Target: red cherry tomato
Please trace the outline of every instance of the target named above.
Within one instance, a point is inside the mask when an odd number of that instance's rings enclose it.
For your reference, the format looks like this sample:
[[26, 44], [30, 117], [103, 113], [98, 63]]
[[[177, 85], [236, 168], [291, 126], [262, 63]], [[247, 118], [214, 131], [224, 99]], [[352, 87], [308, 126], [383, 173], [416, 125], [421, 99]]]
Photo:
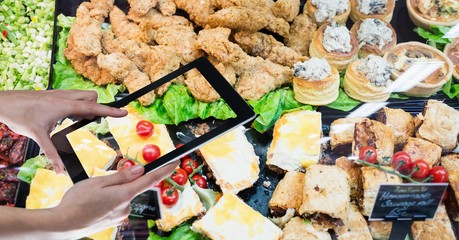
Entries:
[[433, 177], [432, 183], [433, 182], [438, 182], [436, 183], [447, 182], [448, 180], [448, 172], [445, 167], [441, 166], [434, 166], [431, 170], [430, 168], [430, 173]]
[[207, 188], [207, 181], [202, 175], [198, 174], [194, 174], [191, 178], [199, 187], [203, 188]]
[[370, 163], [376, 163], [377, 159], [377, 154], [375, 148], [374, 148], [370, 146], [366, 146], [362, 148], [361, 147], [359, 154], [359, 159]]
[[193, 171], [195, 169], [199, 167], [198, 163], [193, 159], [191, 158], [186, 158], [182, 160], [181, 167], [187, 174], [191, 174]]
[[176, 169], [172, 175], [171, 174], [171, 179], [178, 184], [183, 186], [184, 185], [185, 185], [188, 179], [188, 174], [184, 171], [186, 170], [180, 169]]
[[7, 31], [5, 30], [2, 31], [3, 37], [5, 37], [6, 39], [7, 35]]
[[412, 164], [412, 173], [413, 171], [412, 177], [416, 179], [422, 179], [426, 178], [429, 174], [430, 168], [428, 164], [428, 163], [423, 160], [420, 159], [415, 161]]
[[178, 192], [176, 188], [162, 188], [161, 191], [161, 197], [163, 204], [170, 206], [175, 204], [178, 200], [179, 196]]
[[145, 161], [149, 163], [157, 159], [160, 155], [160, 150], [158, 146], [153, 144], [146, 144], [142, 151], [142, 155]]
[[136, 165], [135, 162], [129, 159], [125, 158], [124, 158], [120, 160], [119, 159], [117, 166], [117, 170], [120, 171], [123, 169], [129, 168], [130, 167]]
[[400, 172], [408, 172], [411, 168], [412, 162], [411, 158], [409, 154], [403, 151], [399, 151], [394, 154], [392, 158], [392, 167]]
[[136, 132], [139, 136], [144, 137], [149, 137], [153, 134], [154, 130], [154, 126], [150, 121], [144, 120], [142, 120], [138, 122], [136, 126]]

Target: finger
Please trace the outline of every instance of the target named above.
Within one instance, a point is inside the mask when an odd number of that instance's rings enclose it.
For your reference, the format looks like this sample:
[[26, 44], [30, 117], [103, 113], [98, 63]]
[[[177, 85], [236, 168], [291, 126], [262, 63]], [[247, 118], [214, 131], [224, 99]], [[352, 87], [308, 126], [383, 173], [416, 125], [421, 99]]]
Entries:
[[52, 164], [55, 172], [58, 174], [62, 173], [64, 169], [64, 166], [62, 161], [54, 145], [50, 139], [49, 137], [39, 138], [35, 139], [34, 139], [40, 147], [48, 159]]
[[146, 191], [165, 178], [171, 175], [171, 174], [176, 168], [179, 165], [180, 161], [176, 161], [172, 162], [161, 168], [150, 173], [146, 174], [138, 179], [127, 184], [121, 185], [119, 186], [120, 190], [118, 191], [128, 192], [132, 199], [139, 194]]
[[143, 175], [144, 169], [144, 167], [140, 165], [136, 165], [126, 169], [125, 169], [119, 172], [106, 176], [104, 176], [100, 178], [102, 182], [103, 187], [107, 187], [115, 185], [120, 185], [128, 183], [133, 181]]
[[123, 109], [120, 109], [107, 106], [95, 103], [95, 102], [83, 102], [80, 104], [73, 105], [70, 111], [69, 115], [81, 116], [82, 117], [88, 118], [96, 116], [101, 116], [122, 117], [126, 115], [127, 115], [127, 111]]
[[56, 95], [63, 99], [78, 100], [88, 101], [92, 102], [96, 102], [98, 97], [98, 95], [96, 91], [88, 90], [53, 90]]

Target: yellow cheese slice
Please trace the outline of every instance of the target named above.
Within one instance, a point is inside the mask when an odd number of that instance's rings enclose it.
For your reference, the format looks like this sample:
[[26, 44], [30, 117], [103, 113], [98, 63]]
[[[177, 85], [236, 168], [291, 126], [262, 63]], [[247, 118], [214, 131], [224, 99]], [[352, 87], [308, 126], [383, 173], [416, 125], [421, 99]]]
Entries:
[[142, 156], [142, 151], [145, 145], [150, 144], [154, 144], [158, 146], [161, 152], [161, 156], [175, 149], [175, 147], [165, 125], [163, 124], [154, 124], [154, 132], [152, 136], [148, 137], [141, 137], [136, 134], [136, 126], [139, 121], [144, 119], [131, 107], [127, 107], [124, 109], [128, 110], [128, 115], [121, 118], [117, 118], [107, 117], [106, 119], [109, 125], [110, 132], [113, 136], [118, 144], [123, 155], [129, 154], [128, 155], [133, 158], [137, 155], [139, 161], [146, 164], [146, 162]]
[[69, 142], [74, 150], [84, 169], [89, 176], [92, 176], [95, 167], [105, 169], [111, 165], [117, 155], [115, 151], [100, 140], [88, 130], [81, 128], [66, 135]]
[[26, 200], [26, 208], [31, 209], [51, 208], [57, 206], [60, 202], [65, 192], [73, 186], [73, 183], [68, 175], [61, 174], [57, 175], [54, 171], [45, 169], [38, 168], [36, 172], [35, 177], [31, 181], [29, 194]]

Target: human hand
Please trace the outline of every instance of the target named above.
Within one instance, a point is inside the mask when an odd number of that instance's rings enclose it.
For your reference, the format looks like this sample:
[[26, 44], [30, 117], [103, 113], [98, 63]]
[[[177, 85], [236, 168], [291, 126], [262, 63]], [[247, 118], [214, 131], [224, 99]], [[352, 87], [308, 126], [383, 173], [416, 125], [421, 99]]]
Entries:
[[49, 134], [58, 121], [68, 116], [81, 117], [90, 119], [96, 116], [103, 116], [122, 117], [128, 113], [124, 110], [119, 109], [97, 104], [97, 92], [93, 91], [63, 90], [50, 90], [48, 91], [6, 91], [0, 93], [0, 109], [0, 121], [6, 124], [9, 128], [15, 132], [29, 137], [36, 141], [53, 165], [55, 171], [60, 174], [63, 170], [64, 166], [50, 138]]
[[69, 238], [77, 239], [105, 229], [114, 226], [120, 225], [130, 212], [130, 201], [137, 195], [150, 189], [156, 184], [166, 177], [170, 175], [178, 165], [180, 161], [175, 161], [151, 173], [142, 176], [144, 169], [141, 165], [136, 165], [111, 175], [87, 179], [76, 184], [65, 194], [60, 204], [51, 210], [55, 212], [60, 224], [59, 229], [68, 233]]

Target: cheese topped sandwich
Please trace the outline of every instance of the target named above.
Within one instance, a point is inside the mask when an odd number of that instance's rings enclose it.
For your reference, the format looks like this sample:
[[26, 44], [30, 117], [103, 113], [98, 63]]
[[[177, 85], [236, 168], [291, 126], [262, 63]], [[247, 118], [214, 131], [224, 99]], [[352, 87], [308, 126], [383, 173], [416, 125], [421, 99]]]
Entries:
[[255, 153], [253, 147], [245, 136], [243, 127], [239, 127], [206, 144], [200, 148], [200, 152], [211, 170], [216, 180], [216, 182], [221, 188], [224, 193], [230, 191], [234, 193], [237, 193], [242, 190], [250, 187], [257, 181], [260, 170], [259, 167], [259, 158]]
[[284, 114], [276, 123], [273, 132], [273, 140], [267, 152], [267, 166], [274, 170], [292, 171], [307, 167], [318, 162], [320, 158], [320, 144], [322, 127], [321, 118], [321, 113], [307, 110], [301, 110]]
[[107, 117], [106, 119], [109, 125], [110, 132], [114, 137], [120, 148], [121, 153], [124, 155], [128, 154], [129, 156], [134, 157], [137, 155], [139, 161], [143, 162], [144, 164], [148, 163], [143, 159], [142, 151], [146, 144], [154, 144], [158, 146], [162, 156], [175, 149], [175, 147], [172, 141], [165, 125], [161, 124], [154, 124], [154, 133], [149, 137], [141, 137], [136, 134], [136, 126], [139, 121], [143, 119], [134, 108], [128, 106], [125, 109], [129, 112], [125, 117], [117, 118]]
[[226, 192], [221, 198], [216, 205], [211, 208], [203, 218], [194, 222], [192, 226], [192, 229], [203, 234], [211, 239], [226, 240], [235, 240], [239, 239], [250, 240], [261, 239], [265, 240], [280, 239], [282, 235], [282, 230], [280, 229], [273, 223], [258, 212], [254, 210], [234, 194], [230, 192]]

